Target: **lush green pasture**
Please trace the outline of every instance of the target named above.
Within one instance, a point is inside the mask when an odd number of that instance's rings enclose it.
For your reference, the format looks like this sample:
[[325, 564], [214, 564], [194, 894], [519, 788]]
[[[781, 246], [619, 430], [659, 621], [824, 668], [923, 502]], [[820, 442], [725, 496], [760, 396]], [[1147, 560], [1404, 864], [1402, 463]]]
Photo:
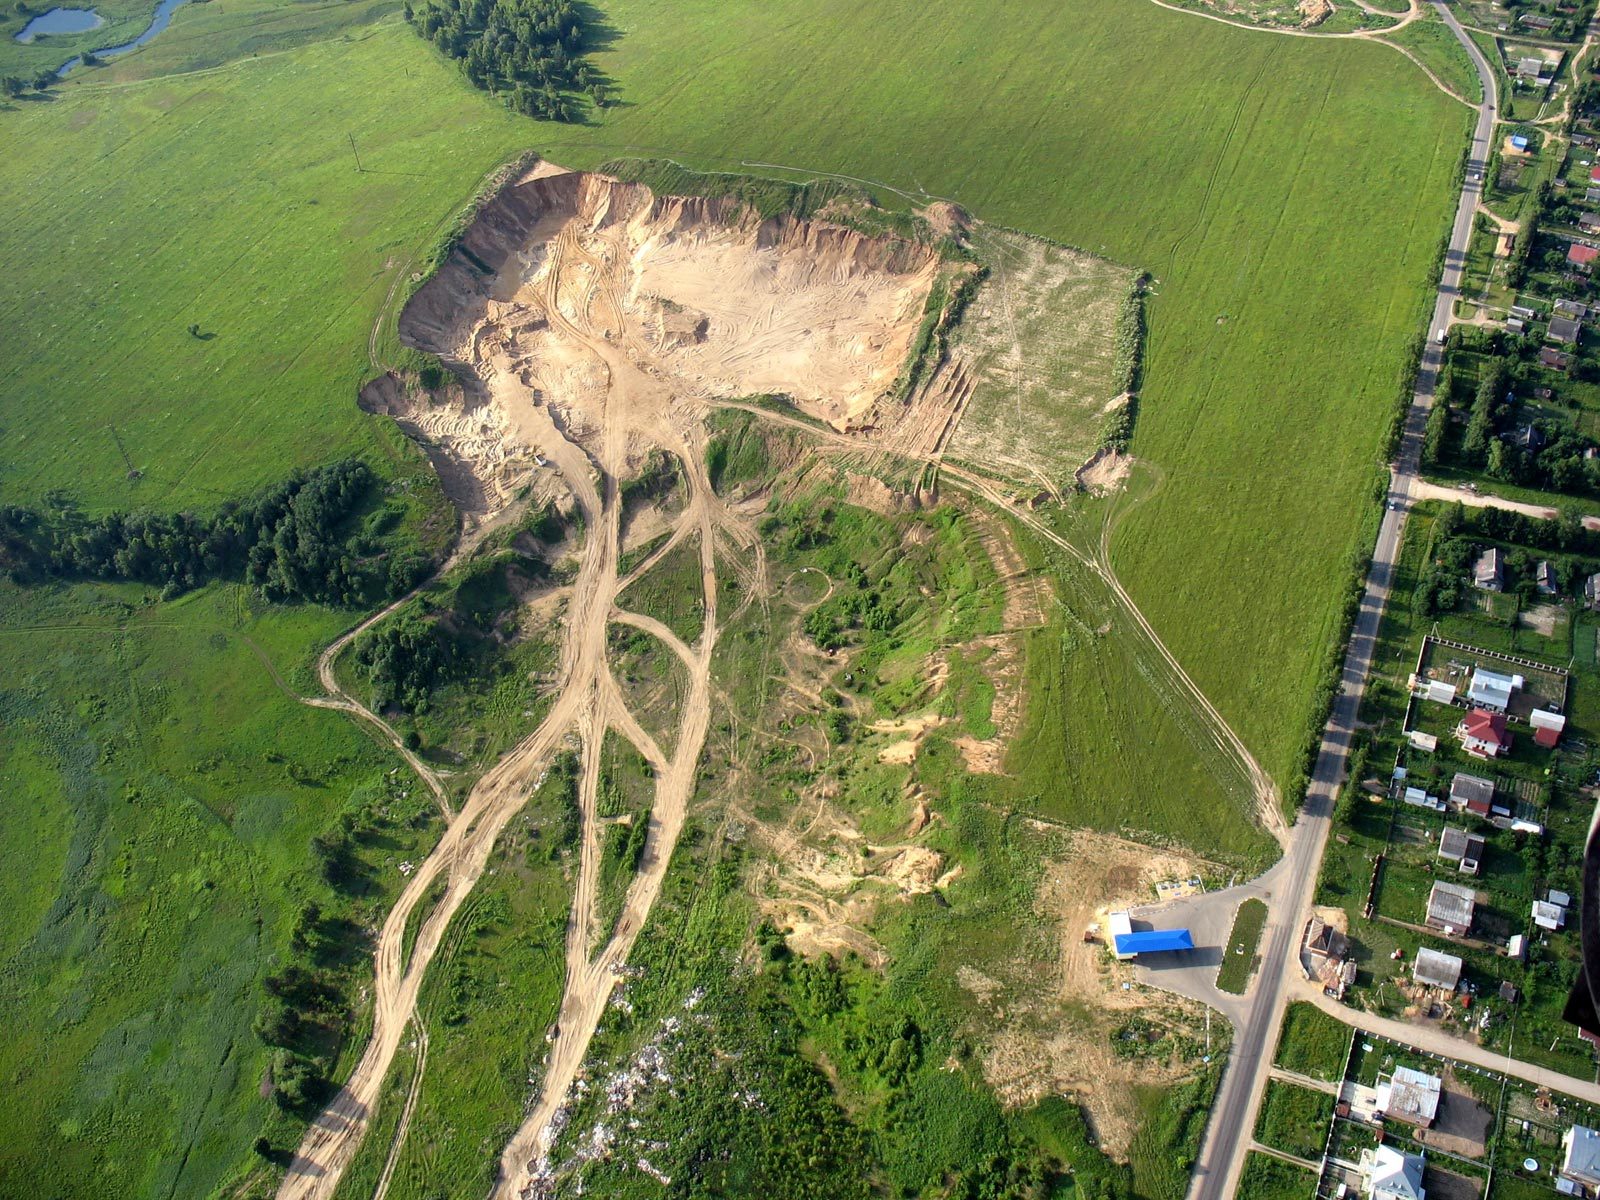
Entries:
[[1424, 17], [1383, 38], [1408, 50], [1429, 70], [1458, 95], [1475, 104], [1482, 101], [1482, 86], [1475, 67], [1455, 36], [1431, 9], [1424, 9]]
[[[0, 1180], [50, 1179], [52, 1195], [207, 1195], [230, 1175], [262, 1128], [275, 1135], [285, 1124], [259, 1092], [270, 1056], [251, 1029], [264, 997], [258, 981], [282, 964], [297, 910], [308, 899], [332, 912], [336, 901], [314, 869], [310, 841], [343, 813], [389, 795], [391, 758], [341, 716], [304, 707], [281, 692], [262, 656], [287, 674], [302, 646], [336, 632], [342, 616], [314, 609], [253, 611], [241, 588], [219, 587], [161, 606], [136, 587], [56, 588], [24, 595], [0, 588], [0, 778], [0, 899], [9, 915], [0, 938], [0, 997], [11, 1032], [0, 1055], [0, 1122], [10, 1133], [0, 1151]], [[359, 846], [361, 884], [352, 915], [361, 924], [377, 920], [402, 880], [394, 864], [419, 848], [409, 830]]]
[[1349, 1030], [1336, 1019], [1305, 1002], [1295, 1002], [1286, 1011], [1275, 1062], [1279, 1066], [1290, 1071], [1331, 1082], [1342, 1078], [1350, 1037]]
[[1248, 1152], [1237, 1195], [1247, 1196], [1254, 1200], [1309, 1200], [1316, 1195], [1317, 1179], [1310, 1172], [1256, 1151]]
[[1320, 1160], [1334, 1114], [1334, 1098], [1326, 1093], [1276, 1080], [1269, 1080], [1255, 1136], [1263, 1144], [1311, 1161]]
[[[362, 338], [391, 276], [493, 161], [526, 144], [581, 165], [627, 153], [660, 152], [707, 167], [762, 160], [854, 174], [954, 198], [986, 216], [1150, 268], [1158, 275], [1137, 451], [1162, 467], [1161, 491], [1127, 518], [1116, 542], [1117, 565], [1176, 652], [1282, 778], [1293, 769], [1313, 678], [1337, 626], [1335, 593], [1360, 529], [1354, 511], [1378, 445], [1404, 338], [1414, 329], [1464, 130], [1464, 112], [1384, 47], [1267, 37], [1135, 3], [1063, 5], [1021, 20], [963, 2], [860, 11], [835, 0], [820, 9], [622, 2], [607, 12], [619, 35], [598, 60], [618, 83], [622, 102], [586, 127], [519, 124], [466, 86], [400, 26], [195, 76], [128, 87], [81, 85], [7, 116], [18, 149], [0, 170], [4, 244], [53, 248], [0, 286], [0, 309], [18, 352], [6, 415], [4, 496], [69, 485], [89, 504], [198, 501], [268, 477], [272, 459], [310, 460], [371, 442], [348, 398], [365, 369]], [[145, 478], [131, 484], [107, 425], [113, 424]], [[1128, 73], [1124, 51], [1135, 43], [1162, 71]], [[354, 134], [368, 171], [356, 173], [345, 133]]]
[[[523, 146], [533, 132], [424, 55], [403, 28], [386, 27], [366, 40], [334, 41], [197, 75], [122, 84], [68, 86], [51, 102], [25, 102], [0, 115], [8, 149], [0, 175], [0, 240], [9, 260], [29, 264], [0, 280], [0, 320], [7, 328], [0, 438], [0, 498], [34, 501], [49, 488], [64, 488], [86, 507], [208, 505], [279, 478], [292, 465], [320, 463], [347, 451], [382, 457], [400, 453], [354, 405], [355, 388], [370, 374], [366, 336], [392, 282], [489, 169]], [[355, 138], [364, 170], [356, 171], [349, 136]]]

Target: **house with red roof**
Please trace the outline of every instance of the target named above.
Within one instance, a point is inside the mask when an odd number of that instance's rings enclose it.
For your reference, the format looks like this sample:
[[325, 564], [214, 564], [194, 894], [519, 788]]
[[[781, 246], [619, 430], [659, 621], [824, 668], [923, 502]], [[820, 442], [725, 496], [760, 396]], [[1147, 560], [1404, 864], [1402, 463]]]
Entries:
[[1494, 758], [1510, 749], [1511, 739], [1507, 731], [1506, 716], [1502, 713], [1493, 713], [1480, 709], [1475, 709], [1467, 714], [1455, 731], [1468, 754], [1481, 758]]
[[1596, 259], [1600, 257], [1600, 248], [1573, 242], [1569, 247], [1567, 255], [1567, 262], [1581, 271], [1588, 272]]

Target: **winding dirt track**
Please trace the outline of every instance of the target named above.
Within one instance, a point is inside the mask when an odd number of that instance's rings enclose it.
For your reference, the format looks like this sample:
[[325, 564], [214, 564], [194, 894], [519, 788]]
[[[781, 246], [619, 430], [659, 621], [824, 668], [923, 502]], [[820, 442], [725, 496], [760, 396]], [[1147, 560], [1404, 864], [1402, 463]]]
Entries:
[[[428, 969], [453, 917], [482, 874], [503, 828], [522, 808], [557, 752], [576, 740], [582, 762], [577, 791], [581, 833], [578, 876], [565, 939], [566, 977], [557, 1026], [536, 1102], [502, 1155], [493, 1197], [525, 1200], [550, 1195], [553, 1178], [547, 1150], [563, 1123], [564, 1107], [612, 991], [657, 898], [682, 827], [708, 732], [713, 699], [711, 663], [719, 632], [718, 561], [739, 580], [743, 604], [763, 602], [770, 589], [762, 546], [753, 529], [715, 496], [707, 476], [702, 443], [706, 402], [679, 396], [661, 376], [634, 365], [646, 349], [631, 337], [614, 271], [623, 250], [594, 221], [585, 244], [571, 223], [548, 241], [538, 275], [526, 285], [543, 318], [605, 379], [587, 450], [536, 405], [538, 447], [570, 488], [586, 532], [566, 609], [557, 699], [541, 724], [481, 778], [401, 894], [376, 939], [372, 1037], [348, 1082], [308, 1130], [279, 1190], [281, 1200], [330, 1200], [360, 1145]], [[826, 446], [914, 458], [1027, 525], [1106, 583], [1109, 596], [1153, 649], [1166, 689], [1190, 707], [1254, 793], [1260, 819], [1280, 838], [1284, 835], [1276, 791], [1249, 751], [1172, 656], [1112, 574], [1103, 554], [1084, 553], [1002, 495], [988, 480], [942, 464], [939, 449], [896, 450], [751, 407], [763, 419], [797, 425]], [[601, 746], [609, 729], [633, 744], [655, 772], [655, 792], [642, 858], [614, 929], [597, 929], [597, 886], [601, 853], [598, 801]], [[610, 624], [626, 623], [654, 635], [684, 663], [688, 679], [669, 756], [629, 710], [606, 660]], [[660, 447], [679, 459], [686, 502], [665, 545], [626, 577], [619, 577], [622, 511], [619, 480], [640, 445]], [[686, 538], [698, 535], [705, 623], [696, 645], [689, 646], [654, 619], [620, 608], [621, 593]], [[349, 641], [393, 611], [402, 600], [365, 621], [325, 651], [318, 671], [331, 696], [314, 703], [350, 713], [385, 732], [450, 813], [443, 786], [379, 718], [339, 689], [332, 663]], [[423, 918], [408, 960], [403, 958], [406, 928], [418, 906], [442, 878], [445, 893]], [[405, 1135], [398, 1130], [383, 1175], [392, 1179]]]
[[[1281, 845], [1287, 846], [1289, 835], [1277, 787], [1216, 707], [1187, 673], [1118, 580], [1109, 563], [1107, 541], [1103, 538], [1095, 553], [1085, 553], [1025, 509], [1009, 501], [988, 479], [945, 462], [936, 454], [924, 459], [964, 490], [984, 500], [1028, 527], [1031, 531], [1063, 551], [1106, 585], [1113, 599], [1159, 657], [1175, 689], [1201, 715], [1216, 746], [1241, 770], [1253, 794], [1256, 818]], [[809, 422], [786, 416], [761, 407], [730, 401], [717, 406], [745, 411], [769, 421], [800, 429], [825, 443], [858, 452], [865, 448], [860, 438], [832, 432]], [[893, 448], [886, 445], [873, 448], [893, 453]]]
[[[566, 938], [567, 977], [559, 1021], [538, 1103], [505, 1151], [496, 1196], [518, 1195], [529, 1187], [554, 1116], [564, 1101], [623, 966], [655, 900], [683, 823], [711, 712], [710, 663], [718, 631], [716, 554], [720, 534], [765, 573], [755, 534], [717, 500], [706, 477], [699, 429], [703, 413], [693, 406], [678, 406], [663, 384], [640, 373], [616, 346], [591, 330], [618, 327], [621, 313], [599, 321], [594, 310], [617, 304], [601, 265], [568, 230], [551, 243], [549, 265], [535, 293], [550, 320], [596, 358], [610, 378], [597, 461], [551, 426], [543, 451], [571, 488], [587, 530], [571, 595], [561, 657], [562, 687], [552, 710], [536, 730], [481, 779], [435, 849], [412, 877], [381, 930], [375, 954], [374, 1015], [372, 1038], [348, 1082], [307, 1132], [278, 1193], [285, 1200], [325, 1200], [332, 1195], [364, 1136], [374, 1104], [416, 1003], [421, 983], [453, 915], [479, 879], [503, 826], [520, 810], [554, 755], [575, 733], [581, 749], [579, 793], [582, 833], [578, 881]], [[671, 756], [666, 756], [628, 710], [605, 660], [608, 624], [617, 619], [654, 630], [655, 622], [616, 610], [618, 592], [661, 557], [619, 580], [621, 502], [619, 488], [630, 434], [638, 434], [675, 454], [687, 483], [687, 503], [672, 540], [699, 534], [705, 618], [700, 643], [691, 649], [674, 637], [666, 642], [688, 667], [689, 683]], [[656, 772], [656, 790], [642, 860], [614, 930], [595, 930], [600, 844], [597, 816], [600, 749], [610, 728], [632, 742]], [[338, 696], [322, 703], [388, 728], [336, 686], [331, 663], [350, 640], [394, 610], [394, 605], [365, 622], [325, 651], [320, 667], [324, 684]], [[444, 895], [423, 921], [408, 962], [401, 959], [405, 930], [412, 913], [440, 877], [448, 881]], [[591, 958], [590, 946], [603, 937], [601, 950]]]

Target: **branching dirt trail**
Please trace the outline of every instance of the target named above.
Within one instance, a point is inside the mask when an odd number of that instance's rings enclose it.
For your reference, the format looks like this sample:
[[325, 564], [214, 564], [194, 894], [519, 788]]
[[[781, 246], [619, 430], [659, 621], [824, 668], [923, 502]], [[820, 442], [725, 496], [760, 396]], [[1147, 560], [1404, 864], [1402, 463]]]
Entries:
[[[576, 739], [582, 764], [578, 789], [581, 834], [578, 876], [566, 938], [567, 974], [557, 1027], [536, 1104], [504, 1152], [496, 1196], [539, 1194], [548, 1165], [544, 1153], [619, 975], [657, 897], [683, 824], [710, 724], [712, 656], [718, 636], [718, 552], [724, 546], [751, 603], [767, 589], [765, 561], [755, 530], [716, 498], [706, 472], [702, 429], [706, 408], [696, 386], [720, 391], [740, 370], [833, 400], [872, 393], [903, 357], [927, 283], [931, 256], [879, 271], [875, 248], [854, 231], [781, 227], [776, 248], [767, 223], [740, 230], [713, 223], [708, 237], [681, 207], [663, 209], [646, 191], [591, 177], [545, 177], [511, 193], [497, 211], [519, 244], [473, 252], [474, 264], [493, 254], [504, 268], [485, 288], [478, 277], [441, 272], [408, 326], [412, 339], [469, 369], [526, 445], [536, 446], [566, 486], [585, 530], [562, 641], [559, 696], [541, 725], [482, 778], [400, 896], [376, 940], [372, 1037], [349, 1080], [308, 1131], [278, 1193], [286, 1200], [328, 1200], [359, 1147], [431, 962], [454, 915], [479, 878], [506, 823], [520, 810], [559, 749]], [[618, 608], [619, 593], [663, 558], [666, 547], [621, 579], [623, 478], [642, 453], [655, 448], [676, 458], [686, 504], [668, 545], [698, 534], [704, 614], [701, 636], [691, 648], [651, 618]], [[596, 928], [601, 845], [598, 806], [600, 751], [609, 729], [633, 743], [655, 772], [655, 795], [640, 864], [613, 929]], [[628, 709], [606, 659], [607, 634], [612, 621], [653, 631], [684, 662], [689, 678], [669, 756]], [[692, 302], [716, 305], [716, 275], [745, 268], [750, 287], [781, 285], [797, 312], [787, 330], [768, 304], [761, 320], [742, 325], [715, 311], [679, 342], [661, 331]], [[319, 671], [333, 697], [320, 703], [388, 727], [339, 688], [331, 666], [341, 649], [404, 601], [369, 619], [325, 651]], [[441, 878], [445, 893], [423, 919], [408, 960], [402, 960], [406, 927], [417, 906]], [[833, 294], [847, 287], [861, 314], [861, 328]], [[405, 1134], [398, 1130], [383, 1175], [391, 1179]], [[681, 350], [690, 365], [663, 371], [661, 360]], [[683, 259], [709, 241], [712, 265]], [[649, 269], [650, 292], [640, 299], [640, 278]], [[684, 302], [661, 298], [673, 286]]]
[[[834, 434], [816, 421], [844, 423], [871, 407], [902, 367], [939, 265], [932, 248], [787, 216], [761, 221], [731, 201], [655, 197], [636, 185], [542, 168], [505, 189], [484, 209], [458, 254], [408, 303], [398, 325], [407, 342], [444, 357], [464, 383], [468, 419], [500, 433], [493, 457], [535, 456], [565, 490], [584, 533], [565, 611], [556, 700], [540, 725], [479, 780], [435, 848], [410, 879], [376, 939], [372, 1036], [348, 1082], [308, 1130], [278, 1193], [285, 1200], [329, 1200], [356, 1153], [447, 926], [481, 876], [504, 827], [522, 808], [559, 750], [576, 743], [580, 758], [578, 872], [565, 939], [566, 981], [538, 1096], [501, 1156], [496, 1200], [547, 1198], [560, 1178], [549, 1154], [596, 1028], [660, 891], [692, 797], [715, 696], [710, 669], [719, 634], [719, 567], [737, 581], [744, 605], [764, 602], [772, 589], [760, 540], [750, 522], [715, 496], [705, 465], [705, 416], [724, 396], [778, 392], [793, 397], [813, 421], [791, 420], [827, 447], [920, 463], [1015, 517], [1098, 577], [1148, 645], [1164, 690], [1192, 709], [1255, 791], [1262, 821], [1282, 836], [1275, 789], [1245, 747], [1161, 642], [1100, 556], [1083, 552], [1003, 496], [989, 480], [941, 464], [941, 444], [886, 448], [881, 438]], [[641, 860], [613, 928], [598, 926], [600, 754], [609, 730], [634, 745], [654, 772], [654, 796]], [[687, 680], [667, 754], [629, 710], [606, 657], [612, 624], [627, 624], [653, 635], [683, 663]], [[622, 607], [623, 592], [690, 536], [698, 539], [704, 625], [692, 646], [654, 618]], [[654, 452], [675, 460], [684, 503], [664, 544], [623, 576], [627, 500], [622, 481]], [[404, 601], [379, 613], [329, 647], [318, 667], [331, 707], [352, 713], [397, 739], [383, 721], [339, 689], [332, 666], [340, 650]], [[407, 924], [440, 880], [444, 894], [422, 918], [409, 958], [402, 958]], [[403, 1116], [382, 1176], [393, 1178], [409, 1123]], [[447, 811], [443, 788], [431, 771], [407, 754]], [[425, 1056], [420, 1055], [408, 1111], [420, 1093]], [[753, 407], [766, 420], [790, 420]]]

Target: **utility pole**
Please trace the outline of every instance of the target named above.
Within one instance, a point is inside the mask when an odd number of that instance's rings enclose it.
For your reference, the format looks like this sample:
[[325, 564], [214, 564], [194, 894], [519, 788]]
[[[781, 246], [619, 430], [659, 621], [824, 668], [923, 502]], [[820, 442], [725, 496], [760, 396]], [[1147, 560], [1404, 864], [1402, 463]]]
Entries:
[[349, 141], [356, 164], [356, 171], [361, 174], [364, 170], [360, 161], [358, 151], [352, 134], [347, 132], [347, 137]]
[[113, 425], [108, 423], [107, 427], [127, 468], [129, 479], [136, 478], [141, 474], [134, 465]]

